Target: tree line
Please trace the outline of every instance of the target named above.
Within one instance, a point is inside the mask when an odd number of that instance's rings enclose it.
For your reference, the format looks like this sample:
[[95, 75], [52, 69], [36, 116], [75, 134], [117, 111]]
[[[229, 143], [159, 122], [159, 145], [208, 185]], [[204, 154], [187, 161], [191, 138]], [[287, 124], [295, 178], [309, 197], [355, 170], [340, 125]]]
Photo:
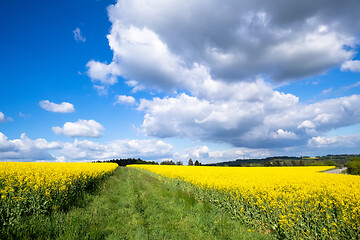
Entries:
[[129, 158], [125, 159], [116, 159], [100, 161], [95, 161], [93, 162], [102, 163], [116, 163], [120, 166], [125, 166], [135, 164], [145, 164], [158, 165], [158, 163], [154, 161], [145, 161], [139, 158], [135, 159], [136, 158]]
[[[179, 161], [175, 162], [172, 160], [167, 160], [160, 162], [160, 165], [184, 165], [182, 161]], [[196, 159], [194, 163], [191, 158], [189, 158], [188, 163], [189, 166], [201, 166], [202, 164], [197, 160]]]
[[[136, 158], [129, 158], [125, 159], [117, 159], [105, 160], [99, 161], [101, 160], [95, 161], [92, 162], [101, 163], [116, 163], [120, 166], [125, 166], [135, 164], [144, 164], [159, 165], [159, 163], [158, 163], [154, 161], [146, 161], [139, 158], [135, 159]], [[161, 161], [160, 164], [161, 165], [184, 165], [182, 161], [178, 161], [174, 162], [173, 160], [163, 160], [165, 161]], [[197, 160], [196, 159], [194, 163], [191, 158], [189, 158], [188, 163], [188, 165], [193, 166], [201, 166], [202, 164]]]
[[353, 158], [360, 157], [360, 155], [350, 155], [345, 154], [341, 155], [331, 155], [311, 157], [307, 156], [296, 157], [290, 156], [277, 156], [259, 159], [236, 159], [238, 160], [212, 164], [208, 164], [208, 166], [227, 166], [250, 167], [259, 167], [282, 166], [328, 166], [345, 167], [349, 161]]

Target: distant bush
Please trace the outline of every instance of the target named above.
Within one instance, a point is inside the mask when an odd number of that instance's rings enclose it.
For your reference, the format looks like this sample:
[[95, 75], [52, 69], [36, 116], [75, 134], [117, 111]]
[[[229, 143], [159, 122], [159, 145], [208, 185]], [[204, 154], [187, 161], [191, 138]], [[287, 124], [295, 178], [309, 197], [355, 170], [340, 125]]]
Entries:
[[358, 158], [351, 158], [349, 162], [347, 162], [347, 171], [349, 174], [356, 175], [360, 175], [360, 158], [356, 157]]
[[323, 162], [323, 165], [326, 166], [337, 166], [339, 165], [332, 160], [327, 160]]
[[175, 162], [172, 160], [166, 160], [164, 161], [163, 161], [159, 164], [162, 165], [175, 165]]

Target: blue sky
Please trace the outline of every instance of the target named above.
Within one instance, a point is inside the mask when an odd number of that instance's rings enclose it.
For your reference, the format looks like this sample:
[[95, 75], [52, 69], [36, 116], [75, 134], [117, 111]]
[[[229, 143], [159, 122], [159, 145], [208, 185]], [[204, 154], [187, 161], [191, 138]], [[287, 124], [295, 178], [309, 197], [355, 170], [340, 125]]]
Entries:
[[360, 37], [359, 1], [304, 1], [299, 5], [296, 0], [271, 4], [264, 0], [219, 2], [208, 0], [194, 2], [172, 1], [109, 0], [37, 1], [0, 1], [0, 90], [0, 160], [21, 161], [81, 161], [133, 157], [154, 160], [170, 159], [186, 162], [189, 156], [204, 163], [233, 160], [237, 158], [265, 157], [274, 155], [311, 156], [331, 154], [360, 153], [360, 64], [359, 43]]

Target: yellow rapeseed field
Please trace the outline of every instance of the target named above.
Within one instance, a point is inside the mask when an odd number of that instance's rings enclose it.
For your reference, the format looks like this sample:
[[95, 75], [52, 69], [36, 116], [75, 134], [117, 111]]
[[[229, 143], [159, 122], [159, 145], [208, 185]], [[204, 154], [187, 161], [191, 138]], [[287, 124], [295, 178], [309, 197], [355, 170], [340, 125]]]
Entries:
[[360, 176], [320, 173], [332, 167], [232, 167], [179, 166], [133, 165], [129, 167], [143, 168], [173, 181], [189, 183], [197, 188], [191, 190], [196, 194], [228, 210], [241, 220], [275, 232], [280, 238], [339, 239], [353, 238], [357, 240], [360, 236]]
[[38, 163], [30, 162], [32, 163], [18, 162], [0, 162], [0, 193], [2, 199], [9, 197], [16, 198], [14, 199], [21, 198], [25, 191], [36, 191], [45, 193], [46, 195], [50, 195], [52, 191], [63, 191], [71, 187], [73, 182], [82, 182], [85, 184], [90, 180], [99, 178], [106, 174], [111, 173], [117, 166], [117, 164], [84, 163]]
[[89, 189], [91, 189], [97, 181], [101, 180], [105, 176], [113, 172], [118, 165], [114, 163], [51, 163], [0, 162], [0, 212], [1, 210], [0, 224], [11, 224], [25, 215], [44, 213], [46, 214], [52, 211], [60, 209], [67, 209], [73, 205], [77, 198]]

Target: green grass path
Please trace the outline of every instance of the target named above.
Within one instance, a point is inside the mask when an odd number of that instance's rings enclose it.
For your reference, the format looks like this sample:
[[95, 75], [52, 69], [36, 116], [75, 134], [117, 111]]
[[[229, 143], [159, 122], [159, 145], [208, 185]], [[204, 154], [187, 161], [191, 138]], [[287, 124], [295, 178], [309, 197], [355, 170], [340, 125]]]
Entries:
[[[268, 239], [272, 237], [255, 232], [248, 232], [249, 229], [232, 219], [225, 213], [212, 208], [208, 203], [198, 201], [193, 197], [179, 190], [173, 185], [160, 182], [157, 178], [148, 173], [132, 168], [119, 167], [112, 176], [107, 179], [95, 196], [91, 197], [91, 201], [82, 207], [77, 207], [66, 213], [56, 215], [50, 220], [43, 222], [43, 228], [53, 228], [53, 230], [43, 230], [45, 235], [39, 238], [78, 239], [136, 239], [140, 240], [153, 239], [239, 239]], [[50, 232], [52, 236], [46, 237]]]

